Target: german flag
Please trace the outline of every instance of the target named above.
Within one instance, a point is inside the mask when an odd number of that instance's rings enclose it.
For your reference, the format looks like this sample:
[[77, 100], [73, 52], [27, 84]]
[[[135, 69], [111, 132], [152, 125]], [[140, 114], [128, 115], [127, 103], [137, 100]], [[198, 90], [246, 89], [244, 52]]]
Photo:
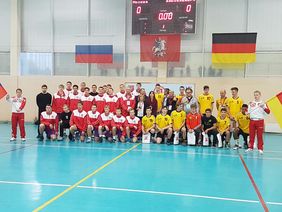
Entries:
[[277, 121], [281, 129], [282, 129], [282, 114], [281, 116], [282, 112], [282, 92], [281, 92], [274, 97], [267, 101], [267, 105], [269, 108], [272, 114], [273, 114]]
[[257, 33], [213, 33], [212, 56], [212, 63], [229, 64], [243, 64], [255, 62], [256, 58], [256, 45]]

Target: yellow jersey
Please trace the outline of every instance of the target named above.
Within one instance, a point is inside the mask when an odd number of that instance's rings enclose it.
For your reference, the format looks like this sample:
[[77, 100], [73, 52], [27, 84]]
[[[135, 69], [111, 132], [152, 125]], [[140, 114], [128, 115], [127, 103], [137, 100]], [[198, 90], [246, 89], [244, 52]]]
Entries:
[[172, 121], [170, 116], [168, 115], [162, 116], [164, 115], [160, 114], [156, 117], [156, 124], [160, 129], [161, 127], [161, 129], [166, 127], [170, 125], [171, 123], [172, 125]]
[[156, 93], [155, 96], [157, 103], [157, 111], [159, 112], [161, 110], [163, 103], [164, 97], [164, 93]]
[[241, 110], [243, 104], [243, 100], [239, 97], [236, 99], [235, 99], [231, 97], [228, 100], [227, 104], [229, 108], [230, 115], [235, 118], [236, 114], [238, 114]]
[[249, 128], [250, 120], [249, 116], [245, 114], [245, 115], [241, 112], [237, 114], [235, 118], [236, 122], [237, 122], [240, 129], [245, 133], [249, 134]]
[[226, 131], [226, 129], [228, 129], [230, 125], [230, 119], [227, 117], [226, 117], [223, 119], [222, 120], [219, 116], [217, 119], [217, 128], [220, 133], [222, 133]]
[[212, 109], [212, 104], [214, 103], [214, 99], [213, 95], [210, 94], [206, 95], [202, 94], [198, 97], [198, 101], [200, 105], [200, 113], [203, 114], [204, 114], [206, 109]]
[[172, 110], [171, 116], [173, 128], [177, 129], [181, 129], [180, 128], [184, 122], [185, 125], [186, 115], [185, 111], [181, 111], [179, 112], [175, 110], [173, 112]]
[[183, 97], [185, 97], [185, 93], [184, 95], [180, 95], [180, 94], [176, 96], [178, 104], [179, 103], [181, 103]]
[[152, 127], [153, 127], [153, 126], [155, 123], [155, 116], [153, 115], [149, 116], [151, 117], [144, 116], [142, 119], [142, 124], [144, 128], [144, 130], [146, 130]]
[[220, 112], [222, 108], [227, 108], [228, 106], [228, 98], [227, 97], [223, 99], [221, 98], [220, 98], [216, 100], [216, 104], [218, 112], [218, 118], [221, 114], [221, 112]]

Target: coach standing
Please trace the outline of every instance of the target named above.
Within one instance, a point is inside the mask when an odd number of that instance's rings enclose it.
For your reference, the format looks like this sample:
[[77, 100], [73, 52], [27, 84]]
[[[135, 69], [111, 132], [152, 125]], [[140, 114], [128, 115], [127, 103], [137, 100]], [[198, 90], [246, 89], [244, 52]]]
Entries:
[[[36, 124], [40, 125], [40, 117], [42, 112], [44, 112], [47, 105], [51, 105], [52, 101], [52, 96], [51, 94], [47, 92], [47, 84], [46, 86], [45, 84], [41, 86], [41, 90], [43, 91], [36, 96], [36, 101], [38, 108], [38, 119], [36, 123]], [[39, 126], [38, 129], [38, 136], [37, 136], [38, 138], [40, 134], [39, 133]]]

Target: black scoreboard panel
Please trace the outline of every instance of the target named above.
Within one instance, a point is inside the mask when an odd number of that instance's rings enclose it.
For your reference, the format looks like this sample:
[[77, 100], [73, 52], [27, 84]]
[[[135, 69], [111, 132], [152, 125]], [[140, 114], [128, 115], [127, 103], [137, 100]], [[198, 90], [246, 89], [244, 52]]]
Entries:
[[132, 0], [132, 34], [158, 34], [181, 33], [195, 33], [196, 6], [196, 0]]

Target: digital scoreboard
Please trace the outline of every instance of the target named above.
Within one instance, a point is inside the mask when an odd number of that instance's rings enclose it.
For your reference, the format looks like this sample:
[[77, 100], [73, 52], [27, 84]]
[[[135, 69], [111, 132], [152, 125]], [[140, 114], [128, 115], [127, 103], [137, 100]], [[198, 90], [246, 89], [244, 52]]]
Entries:
[[196, 9], [196, 0], [132, 0], [132, 34], [159, 34], [182, 33], [195, 33]]

